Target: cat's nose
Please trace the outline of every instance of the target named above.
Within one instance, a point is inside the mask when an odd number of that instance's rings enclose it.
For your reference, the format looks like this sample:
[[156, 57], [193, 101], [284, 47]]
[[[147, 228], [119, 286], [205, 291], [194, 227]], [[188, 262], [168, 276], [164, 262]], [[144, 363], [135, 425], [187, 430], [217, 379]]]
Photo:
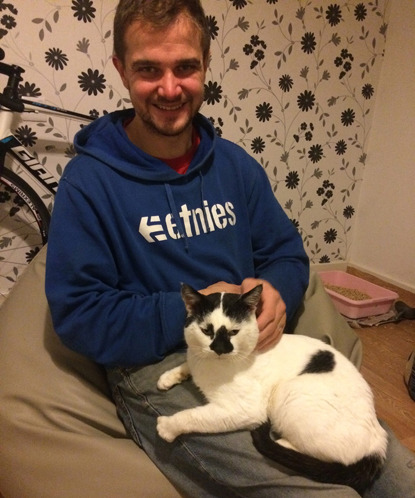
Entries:
[[210, 349], [220, 356], [220, 355], [225, 354], [232, 352], [234, 348], [230, 340], [229, 335], [226, 330], [222, 330], [222, 328], [218, 330], [214, 339], [210, 345]]

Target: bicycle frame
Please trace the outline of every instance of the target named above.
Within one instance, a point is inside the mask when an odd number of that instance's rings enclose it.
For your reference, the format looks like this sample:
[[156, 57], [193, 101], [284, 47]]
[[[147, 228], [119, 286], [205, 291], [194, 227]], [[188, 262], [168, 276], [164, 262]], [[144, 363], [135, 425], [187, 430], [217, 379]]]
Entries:
[[[30, 262], [40, 249], [47, 242], [50, 219], [49, 206], [45, 205], [44, 199], [56, 194], [59, 179], [55, 178], [23, 144], [19, 138], [12, 133], [14, 114], [26, 112], [40, 114], [51, 114], [86, 121], [93, 121], [93, 117], [40, 102], [35, 102], [19, 97], [19, 84], [23, 79], [21, 75], [25, 70], [19, 66], [7, 64], [1, 61], [4, 56], [0, 47], [0, 70], [0, 74], [7, 76], [7, 83], [2, 90], [0, 86], [0, 250], [0, 276], [1, 294], [7, 294], [26, 265]], [[25, 178], [28, 175], [35, 180], [32, 182], [38, 184], [47, 195], [41, 197]], [[6, 160], [6, 156], [13, 164], [13, 168]], [[14, 171], [16, 165], [20, 165], [18, 172]], [[23, 170], [26, 175], [20, 175]]]
[[54, 114], [76, 118], [86, 121], [93, 121], [93, 117], [73, 111], [68, 110], [38, 102], [32, 101], [18, 97], [17, 91], [18, 83], [24, 79], [20, 76], [24, 71], [21, 67], [0, 62], [0, 73], [7, 75], [8, 79], [7, 85], [4, 90], [3, 94], [0, 94], [0, 157], [1, 163], [0, 168], [4, 168], [4, 160], [7, 153], [13, 158], [48, 191], [55, 196], [58, 186], [58, 182], [22, 144], [11, 132], [11, 127], [14, 113], [29, 112], [38, 112], [26, 107], [28, 105], [44, 112], [48, 111]]
[[[33, 156], [29, 152], [13, 134], [0, 138], [0, 160], [3, 159], [0, 164], [0, 168], [4, 168], [4, 159], [6, 154], [8, 153], [19, 162], [22, 167], [27, 171], [52, 194], [55, 195], [58, 187], [58, 183], [52, 175], [46, 171], [37, 159]], [[1, 119], [1, 111], [0, 112], [0, 121]]]

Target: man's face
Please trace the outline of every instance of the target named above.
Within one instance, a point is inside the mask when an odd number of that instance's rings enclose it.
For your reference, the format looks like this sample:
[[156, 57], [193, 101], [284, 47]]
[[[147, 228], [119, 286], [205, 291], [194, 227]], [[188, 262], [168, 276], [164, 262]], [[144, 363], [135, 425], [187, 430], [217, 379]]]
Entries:
[[126, 52], [124, 62], [114, 57], [114, 63], [121, 76], [124, 85], [128, 90], [136, 113], [135, 126], [148, 137], [163, 136], [178, 137], [191, 129], [192, 120], [203, 102], [204, 94], [204, 81], [208, 62], [204, 60], [200, 40], [200, 34], [196, 26], [188, 17], [182, 15], [168, 27], [155, 29], [140, 22], [136, 22], [129, 26], [125, 34]]

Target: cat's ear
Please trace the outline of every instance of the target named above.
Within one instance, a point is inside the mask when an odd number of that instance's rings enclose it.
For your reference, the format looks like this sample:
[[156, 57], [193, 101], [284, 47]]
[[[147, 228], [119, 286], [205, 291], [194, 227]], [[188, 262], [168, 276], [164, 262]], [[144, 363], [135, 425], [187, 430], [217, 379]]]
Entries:
[[249, 307], [252, 311], [256, 310], [257, 307], [260, 300], [261, 295], [263, 288], [263, 286], [264, 285], [260, 284], [255, 287], [249, 291], [242, 295], [240, 299], [244, 301]]
[[203, 295], [187, 284], [183, 283], [181, 285], [181, 295], [185, 305], [187, 312], [192, 313], [196, 304], [200, 303], [203, 298]]

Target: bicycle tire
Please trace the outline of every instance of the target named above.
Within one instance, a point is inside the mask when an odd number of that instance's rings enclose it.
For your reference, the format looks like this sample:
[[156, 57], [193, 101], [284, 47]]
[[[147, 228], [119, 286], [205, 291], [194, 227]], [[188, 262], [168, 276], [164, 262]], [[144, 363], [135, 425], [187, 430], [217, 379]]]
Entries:
[[14, 172], [8, 169], [4, 168], [0, 177], [0, 182], [6, 185], [14, 191], [34, 214], [42, 240], [42, 244], [45, 245], [47, 241], [50, 221], [50, 213], [38, 194], [35, 191], [28, 183]]
[[27, 265], [47, 242], [50, 220], [50, 213], [40, 197], [35, 191], [25, 180], [9, 169], [3, 168], [0, 179], [0, 285], [4, 288], [0, 288], [0, 292], [6, 294]]

